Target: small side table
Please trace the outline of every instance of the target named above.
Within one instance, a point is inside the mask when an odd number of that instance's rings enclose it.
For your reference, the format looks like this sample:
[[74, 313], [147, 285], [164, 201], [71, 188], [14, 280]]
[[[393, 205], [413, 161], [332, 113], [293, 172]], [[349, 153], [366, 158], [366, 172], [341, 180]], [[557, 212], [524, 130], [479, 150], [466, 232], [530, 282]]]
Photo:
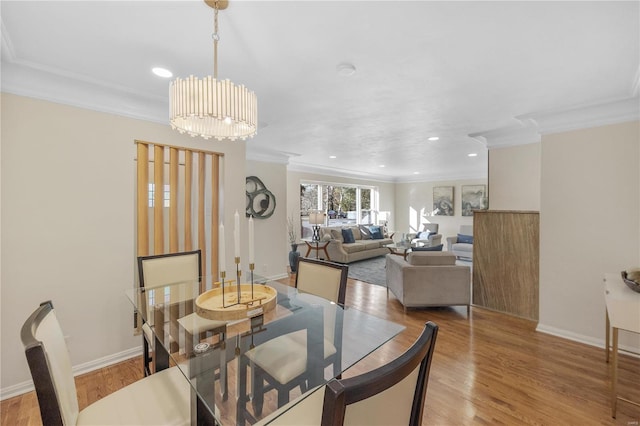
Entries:
[[389, 249], [391, 254], [402, 256], [405, 261], [407, 257], [412, 248], [425, 246], [425, 243], [417, 242], [419, 243], [408, 244], [410, 243], [405, 244], [401, 243], [395, 243], [384, 246]]
[[[609, 351], [611, 346], [612, 358], [611, 400], [612, 410], [612, 417], [616, 418], [617, 399], [639, 406], [638, 402], [628, 400], [617, 395], [618, 367], [618, 333], [619, 329], [625, 330], [636, 333], [640, 333], [640, 294], [633, 291], [626, 285], [619, 274], [606, 274], [604, 278], [604, 288], [606, 307], [606, 362], [609, 362]], [[610, 347], [610, 329], [612, 332], [612, 343]]]
[[314, 241], [306, 239], [302, 241], [307, 245], [307, 251], [305, 257], [308, 257], [312, 250], [316, 250], [316, 259], [318, 259], [320, 250], [324, 251], [325, 256], [327, 261], [331, 261], [330, 257], [327, 250], [327, 246], [329, 245], [330, 241]]

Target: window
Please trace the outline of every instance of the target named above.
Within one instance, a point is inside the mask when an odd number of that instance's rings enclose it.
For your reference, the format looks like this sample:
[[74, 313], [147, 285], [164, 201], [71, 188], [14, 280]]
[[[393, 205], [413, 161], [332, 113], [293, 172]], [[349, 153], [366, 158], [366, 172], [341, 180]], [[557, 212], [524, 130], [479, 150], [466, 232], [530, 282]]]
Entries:
[[[154, 205], [155, 185], [153, 183], [149, 183], [148, 186], [148, 206], [150, 207], [154, 207]], [[169, 185], [164, 185], [164, 198], [163, 196], [164, 207], [169, 207], [170, 205], [170, 189]]]
[[326, 226], [332, 226], [346, 224], [365, 224], [374, 222], [373, 214], [377, 207], [377, 196], [378, 192], [376, 187], [312, 182], [301, 182], [300, 189], [301, 232], [302, 238], [309, 238], [312, 233], [308, 220], [309, 211], [320, 210], [326, 212]]

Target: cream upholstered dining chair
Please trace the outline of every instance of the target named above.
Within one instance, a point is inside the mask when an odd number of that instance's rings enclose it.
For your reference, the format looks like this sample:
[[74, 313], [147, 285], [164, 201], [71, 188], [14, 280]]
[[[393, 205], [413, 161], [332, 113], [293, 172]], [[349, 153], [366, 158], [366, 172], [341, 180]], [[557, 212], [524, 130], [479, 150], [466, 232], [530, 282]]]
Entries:
[[371, 371], [349, 378], [333, 380], [321, 388], [314, 390], [301, 401], [282, 408], [256, 424], [261, 425], [269, 424], [275, 426], [319, 425], [324, 426], [356, 425], [379, 426], [398, 425], [421, 426], [431, 363], [433, 357], [438, 329], [435, 323], [427, 322], [421, 334], [410, 348], [396, 359]]
[[24, 323], [21, 332], [21, 337], [36, 392], [43, 425], [55, 425], [186, 425], [190, 424], [190, 385], [178, 367], [173, 367], [135, 382], [79, 410], [76, 389], [69, 354], [63, 333], [51, 302], [47, 301], [41, 304]]
[[[289, 400], [289, 392], [298, 386], [304, 391], [306, 390], [307, 354], [307, 337], [306, 330], [300, 330], [273, 339], [247, 352], [251, 367], [253, 377], [263, 377], [267, 384], [264, 388], [264, 393], [275, 388], [278, 393], [278, 406], [284, 406]], [[295, 285], [299, 292], [303, 293], [299, 297], [304, 298], [304, 293], [308, 293], [315, 295], [334, 302], [332, 306], [325, 309], [338, 309], [335, 304], [344, 305], [348, 272], [348, 266], [327, 261], [300, 257], [298, 261]], [[325, 366], [333, 365], [333, 377], [341, 372], [340, 364], [341, 360], [339, 352], [336, 348], [335, 342], [342, 339], [342, 331], [341, 324], [336, 319], [336, 312], [324, 312], [324, 352]], [[257, 395], [257, 399], [261, 399], [262, 395]]]
[[[201, 281], [201, 250], [138, 257], [139, 286], [147, 290], [182, 282]], [[223, 340], [227, 322], [211, 320], [201, 317], [192, 311], [192, 304], [186, 299], [183, 304], [182, 312], [178, 309], [170, 310], [171, 315], [179, 315], [177, 322], [184, 331], [185, 341], [184, 348], [193, 348], [193, 336], [204, 338], [206, 333], [220, 334]], [[150, 323], [146, 322], [142, 324], [144, 367], [145, 375], [151, 374], [152, 355], [154, 346], [154, 338], [151, 328], [154, 315], [147, 315]], [[170, 338], [177, 342], [180, 333], [178, 329], [169, 330]]]

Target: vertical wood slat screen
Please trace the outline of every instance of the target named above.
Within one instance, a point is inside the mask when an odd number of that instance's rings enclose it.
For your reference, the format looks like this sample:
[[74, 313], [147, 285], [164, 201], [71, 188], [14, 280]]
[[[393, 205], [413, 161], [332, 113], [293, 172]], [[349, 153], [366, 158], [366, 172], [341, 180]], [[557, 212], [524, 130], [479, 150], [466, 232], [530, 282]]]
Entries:
[[[137, 148], [137, 255], [142, 256], [187, 251], [198, 249], [202, 250], [202, 277], [211, 276], [211, 284], [216, 281], [219, 269], [218, 261], [219, 233], [218, 229], [220, 200], [220, 157], [223, 155], [218, 153], [140, 141], [135, 141]], [[149, 213], [150, 167], [153, 168], [153, 220], [151, 223]], [[168, 185], [165, 181], [165, 151], [169, 152], [168, 169]], [[203, 278], [200, 291], [207, 290], [207, 280]], [[209, 233], [207, 232], [206, 215], [210, 211]], [[169, 194], [168, 207], [165, 206], [165, 191]], [[168, 244], [165, 244], [165, 228], [168, 235]], [[195, 198], [191, 195], [194, 188], [198, 192]], [[194, 230], [194, 211], [197, 216], [196, 226]], [[152, 146], [153, 159], [149, 154]], [[194, 153], [197, 164], [194, 168]], [[207, 256], [209, 246], [211, 254]], [[207, 171], [207, 163], [211, 165]], [[149, 251], [153, 246], [153, 254]], [[181, 157], [185, 163], [180, 163]]]

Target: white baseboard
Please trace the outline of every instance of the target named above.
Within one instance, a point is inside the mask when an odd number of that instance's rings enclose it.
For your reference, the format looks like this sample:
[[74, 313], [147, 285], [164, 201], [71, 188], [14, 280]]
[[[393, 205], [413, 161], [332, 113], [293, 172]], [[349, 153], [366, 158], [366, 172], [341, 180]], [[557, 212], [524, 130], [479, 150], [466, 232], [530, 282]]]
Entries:
[[[542, 324], [537, 324], [536, 331], [552, 335], [574, 341], [603, 349], [605, 348], [605, 340], [599, 339], [593, 337], [571, 332], [563, 329], [560, 329]], [[622, 345], [619, 345], [619, 352], [636, 357], [640, 357], [639, 348]]]
[[[75, 366], [72, 369], [74, 376], [80, 375], [102, 368], [124, 361], [142, 354], [142, 347], [136, 347], [124, 351], [101, 358]], [[4, 400], [16, 396], [29, 392], [34, 390], [34, 385], [32, 379], [24, 382], [13, 385], [6, 388], [0, 389], [0, 400]]]

